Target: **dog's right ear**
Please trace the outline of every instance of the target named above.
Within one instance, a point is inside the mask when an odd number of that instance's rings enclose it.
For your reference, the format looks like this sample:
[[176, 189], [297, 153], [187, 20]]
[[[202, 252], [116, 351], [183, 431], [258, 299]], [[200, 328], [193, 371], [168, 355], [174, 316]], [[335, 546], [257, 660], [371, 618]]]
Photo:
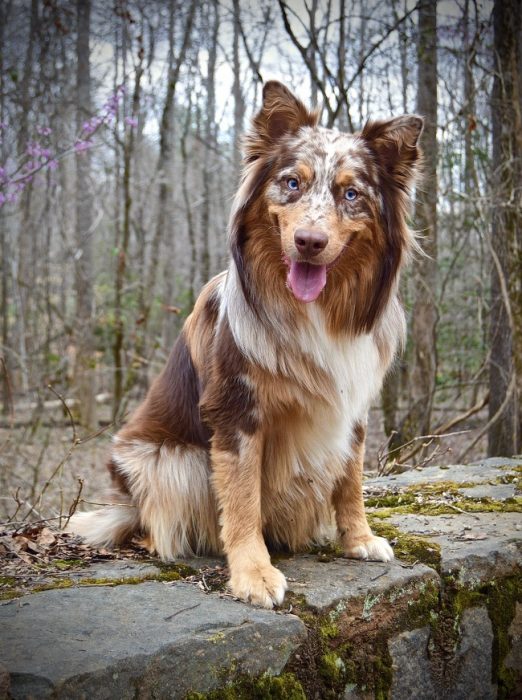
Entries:
[[314, 111], [309, 111], [284, 85], [277, 81], [269, 81], [263, 87], [263, 106], [252, 122], [252, 128], [244, 140], [244, 146], [246, 162], [251, 162], [263, 156], [267, 155], [273, 150], [273, 146], [284, 136], [288, 134], [294, 134], [303, 126], [315, 127], [318, 120], [318, 113]]

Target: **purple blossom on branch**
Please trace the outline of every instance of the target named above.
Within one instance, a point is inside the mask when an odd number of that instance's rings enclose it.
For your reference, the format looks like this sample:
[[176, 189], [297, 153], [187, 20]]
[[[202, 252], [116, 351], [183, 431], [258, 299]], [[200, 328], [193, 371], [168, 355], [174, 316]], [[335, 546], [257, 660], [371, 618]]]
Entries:
[[103, 123], [104, 119], [99, 116], [95, 116], [82, 124], [82, 132], [87, 135], [93, 134], [99, 127]]
[[[16, 202], [20, 193], [33, 181], [41, 170], [55, 171], [58, 167], [60, 158], [72, 152], [77, 153], [82, 153], [87, 151], [95, 145], [91, 137], [101, 126], [109, 124], [116, 115], [125, 92], [124, 86], [120, 85], [103, 106], [99, 113], [83, 123], [81, 133], [72, 146], [55, 156], [49, 148], [43, 146], [36, 140], [29, 141], [26, 147], [26, 160], [13, 165], [13, 167], [0, 166], [0, 208], [7, 203]], [[35, 132], [42, 137], [49, 137], [52, 133], [52, 129], [47, 126], [35, 126]], [[127, 117], [124, 123], [133, 128], [138, 125], [138, 120], [134, 117]], [[7, 122], [0, 122], [0, 133], [8, 127]]]
[[74, 145], [74, 151], [77, 153], [85, 152], [89, 149], [94, 145], [93, 141], [89, 140], [78, 140]]

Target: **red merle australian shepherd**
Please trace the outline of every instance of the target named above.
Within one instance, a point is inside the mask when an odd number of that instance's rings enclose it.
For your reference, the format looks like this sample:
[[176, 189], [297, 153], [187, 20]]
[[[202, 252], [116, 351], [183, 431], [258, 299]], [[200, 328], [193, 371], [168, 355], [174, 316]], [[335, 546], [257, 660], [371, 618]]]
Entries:
[[174, 347], [168, 363], [139, 408], [115, 438], [109, 467], [114, 487], [114, 505], [74, 516], [70, 529], [97, 546], [110, 546], [140, 532], [149, 549], [164, 559], [193, 554], [226, 553], [230, 572], [230, 588], [237, 597], [267, 607], [283, 602], [286, 586], [284, 575], [271, 564], [267, 546], [298, 550], [323, 537], [335, 519], [346, 557], [387, 561], [394, 557], [387, 540], [373, 535], [366, 519], [361, 485], [367, 413], [404, 333], [404, 318], [397, 294], [399, 272], [415, 243], [406, 223], [409, 193], [420, 154], [417, 144], [422, 128], [422, 119], [412, 115], [368, 123], [359, 134], [347, 134], [317, 126], [317, 118], [279, 82], [267, 82], [263, 92], [263, 104], [245, 141], [245, 167], [231, 216], [229, 235], [231, 258], [229, 269], [206, 284]]

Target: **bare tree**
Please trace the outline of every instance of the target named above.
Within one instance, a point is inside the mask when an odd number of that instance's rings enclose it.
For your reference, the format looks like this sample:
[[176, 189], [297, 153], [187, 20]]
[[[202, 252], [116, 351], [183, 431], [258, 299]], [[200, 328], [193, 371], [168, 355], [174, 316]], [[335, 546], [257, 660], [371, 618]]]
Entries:
[[490, 427], [488, 437], [488, 455], [511, 455], [520, 451], [522, 444], [522, 215], [522, 103], [520, 70], [522, 59], [522, 0], [495, 0], [493, 13], [494, 25], [495, 69], [491, 103], [493, 123], [492, 224], [492, 257], [490, 340], [491, 345], [490, 366]]
[[240, 140], [242, 135], [245, 112], [245, 105], [243, 91], [241, 83], [241, 67], [239, 51], [239, 42], [241, 31], [240, 5], [239, 0], [233, 0], [233, 73], [234, 77], [233, 84], [234, 110], [234, 171], [238, 174], [240, 170], [241, 154]]
[[[0, 354], [2, 365], [0, 369], [2, 376], [2, 412], [7, 415], [10, 409], [10, 391], [8, 375], [8, 366], [7, 351], [10, 342], [8, 316], [8, 264], [9, 256], [7, 230], [5, 218], [3, 209], [0, 209], [0, 231], [1, 291], [1, 301], [0, 312], [2, 319], [1, 338], [2, 348]], [[5, 84], [4, 47], [6, 22], [9, 12], [6, 2], [1, 0], [0, 5], [0, 123], [5, 124]], [[4, 163], [6, 159], [5, 143], [3, 139], [0, 148], [1, 162]]]
[[210, 0], [209, 4], [208, 21], [209, 46], [206, 81], [207, 102], [204, 123], [204, 144], [202, 181], [203, 181], [203, 198], [201, 217], [202, 244], [201, 249], [201, 275], [203, 283], [207, 282], [211, 275], [210, 237], [212, 198], [214, 187], [214, 172], [212, 163], [216, 147], [215, 131], [216, 107], [216, 92], [215, 79], [217, 52], [217, 45], [220, 22], [219, 5], [217, 0]]
[[[95, 349], [92, 325], [94, 296], [93, 289], [92, 251], [93, 247], [93, 195], [91, 187], [91, 163], [90, 152], [86, 150], [76, 154], [76, 246], [75, 257], [76, 324], [75, 331], [77, 348], [75, 386], [78, 399], [77, 406], [79, 422], [90, 430], [95, 429], [97, 425], [95, 396], [96, 390], [94, 366], [95, 360]], [[91, 93], [90, 42], [91, 0], [77, 0], [76, 6], [77, 26], [76, 54], [77, 58], [77, 113], [76, 124], [78, 133], [82, 132], [84, 122], [92, 115]]]
[[412, 405], [403, 423], [402, 436], [407, 442], [416, 436], [429, 434], [437, 368], [436, 334], [437, 318], [436, 296], [437, 282], [437, 109], [437, 3], [432, 1], [419, 4], [417, 49], [418, 67], [418, 87], [417, 112], [425, 117], [425, 125], [421, 143], [424, 153], [423, 179], [417, 190], [415, 210], [415, 226], [421, 232], [424, 255], [415, 261], [414, 278], [414, 301], [411, 331], [413, 346], [413, 356], [410, 376]]

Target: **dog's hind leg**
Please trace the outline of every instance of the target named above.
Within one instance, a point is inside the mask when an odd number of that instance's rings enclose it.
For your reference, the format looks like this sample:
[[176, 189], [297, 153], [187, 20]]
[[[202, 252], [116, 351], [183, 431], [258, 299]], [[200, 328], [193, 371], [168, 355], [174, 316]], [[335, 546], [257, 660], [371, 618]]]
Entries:
[[176, 557], [195, 554], [216, 553], [220, 551], [217, 510], [209, 480], [208, 452], [204, 449], [182, 445], [159, 444], [140, 440], [127, 440], [116, 437], [110, 468], [114, 481], [120, 486], [120, 492], [114, 498], [118, 501], [128, 502], [130, 506], [110, 505], [100, 510], [76, 515], [71, 520], [69, 530], [84, 537], [88, 543], [97, 546], [108, 546], [120, 543], [139, 529], [147, 548], [166, 560]]
[[393, 551], [386, 539], [373, 535], [366, 517], [362, 487], [365, 429], [360, 423], [355, 429], [355, 433], [352, 445], [353, 456], [346, 463], [344, 476], [339, 480], [333, 493], [332, 500], [336, 515], [337, 526], [344, 550], [346, 556], [350, 558], [379, 561], [391, 561], [394, 557]]
[[136, 440], [126, 442], [122, 440], [115, 446], [113, 458], [118, 464], [119, 471], [124, 474], [129, 484], [133, 500], [138, 505], [140, 525], [150, 550], [156, 551], [161, 558], [167, 560], [179, 556], [210, 553], [217, 553], [219, 549], [217, 510], [210, 484], [209, 458], [207, 450], [197, 447], [164, 443], [160, 445]]
[[230, 570], [230, 587], [234, 595], [244, 600], [269, 608], [276, 604], [281, 604], [287, 587], [285, 578], [281, 572], [271, 565], [270, 558], [262, 533], [261, 492], [261, 466], [263, 451], [262, 435], [256, 434], [237, 436], [237, 448], [226, 439], [222, 440], [217, 435], [213, 441], [211, 452], [213, 472], [213, 481], [221, 512], [221, 535]]

